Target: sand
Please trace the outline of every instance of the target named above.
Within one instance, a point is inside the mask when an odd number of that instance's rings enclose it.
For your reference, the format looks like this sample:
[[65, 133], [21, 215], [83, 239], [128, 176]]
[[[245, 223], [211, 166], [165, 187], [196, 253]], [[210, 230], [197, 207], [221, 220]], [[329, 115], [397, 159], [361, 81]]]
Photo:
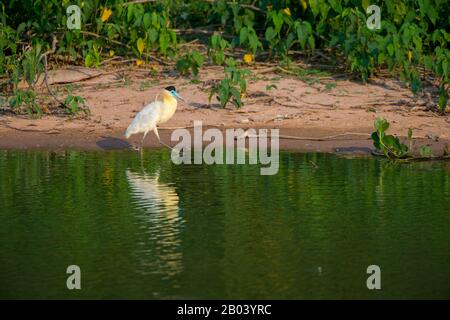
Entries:
[[[0, 149], [64, 149], [99, 150], [124, 149], [139, 145], [142, 137], [138, 135], [126, 140], [122, 134], [135, 115], [144, 105], [152, 101], [161, 89], [169, 85], [176, 85], [178, 92], [190, 103], [180, 104], [174, 117], [160, 126], [160, 135], [167, 144], [175, 145], [170, 140], [170, 133], [177, 128], [191, 128], [194, 121], [202, 121], [204, 126], [213, 126], [223, 130], [227, 128], [279, 128], [281, 133], [280, 149], [301, 151], [367, 153], [373, 148], [370, 137], [376, 117], [387, 118], [391, 124], [389, 133], [404, 137], [411, 127], [417, 146], [430, 145], [436, 155], [441, 155], [450, 144], [450, 116], [441, 116], [428, 110], [434, 97], [428, 100], [415, 98], [409, 89], [393, 79], [371, 79], [369, 83], [324, 77], [315, 82], [288, 76], [267, 72], [262, 68], [253, 68], [255, 76], [249, 79], [247, 95], [243, 98], [245, 106], [239, 110], [230, 105], [223, 109], [214, 100], [209, 105], [208, 100], [210, 87], [214, 81], [220, 79], [223, 73], [221, 68], [215, 67], [203, 68], [198, 82], [167, 72], [151, 76], [148, 70], [130, 68], [97, 70], [72, 67], [50, 71], [50, 80], [53, 90], [59, 90], [62, 99], [70, 89], [73, 94], [85, 98], [91, 111], [90, 118], [72, 118], [67, 116], [45, 115], [39, 119], [9, 114], [0, 114]], [[143, 143], [145, 148], [161, 147], [151, 132]]]

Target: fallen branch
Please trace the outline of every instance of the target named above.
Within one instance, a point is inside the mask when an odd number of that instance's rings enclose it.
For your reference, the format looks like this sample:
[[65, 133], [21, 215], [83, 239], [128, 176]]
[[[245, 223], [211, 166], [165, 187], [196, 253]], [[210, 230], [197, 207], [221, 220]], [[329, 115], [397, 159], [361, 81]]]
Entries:
[[[227, 4], [232, 5], [238, 5], [243, 8], [251, 9], [251, 10], [255, 11], [265, 14], [267, 13], [263, 10], [251, 4], [241, 4], [234, 2], [229, 1]], [[122, 6], [126, 6], [136, 4], [151, 3], [159, 1], [157, 0], [134, 0], [122, 4]], [[205, 2], [212, 3], [216, 2], [216, 0], [204, 0]]]
[[[282, 102], [281, 102], [275, 98], [272, 98], [271, 100], [280, 105], [286, 107], [292, 108], [296, 108], [298, 109], [299, 107], [306, 106], [306, 107], [318, 105], [326, 108], [327, 110], [336, 108], [335, 107], [334, 104], [328, 105], [330, 104], [324, 104], [316, 102], [312, 103], [308, 103], [300, 99], [297, 100], [302, 104], [289, 104]], [[321, 108], [314, 108], [317, 109], [323, 109]]]
[[130, 49], [130, 46], [126, 44], [116, 40], [110, 39], [107, 37], [94, 33], [93, 32], [80, 30], [79, 32], [82, 34], [95, 37], [97, 38], [101, 38], [112, 43], [122, 46], [127, 47], [125, 48]]
[[43, 58], [44, 60], [44, 72], [45, 70], [44, 80], [47, 90], [50, 96], [61, 105], [68, 109], [68, 106], [55, 95], [50, 89], [50, 87], [48, 83], [48, 62], [47, 55], [55, 53], [56, 49], [56, 45], [58, 41], [56, 37], [57, 36], [53, 36], [52, 47], [51, 49], [44, 53], [40, 56], [39, 60], [40, 62]]
[[51, 134], [55, 133], [55, 131], [58, 131], [59, 134], [59, 130], [54, 128], [49, 130], [28, 129], [24, 129], [12, 126], [4, 122], [0, 122], [0, 125], [5, 127], [11, 129], [18, 131], [25, 132], [35, 132]]
[[[371, 134], [367, 133], [366, 133], [345, 132], [345, 133], [327, 136], [319, 137], [302, 137], [287, 135], [279, 135], [279, 138], [284, 139], [299, 140], [316, 141], [320, 141], [335, 140], [340, 137], [351, 135], [366, 136], [364, 137], [370, 138]], [[249, 137], [250, 138], [257, 138], [260, 136], [258, 135], [249, 135], [247, 130], [245, 133], [238, 137], [237, 138], [237, 139], [241, 139]]]

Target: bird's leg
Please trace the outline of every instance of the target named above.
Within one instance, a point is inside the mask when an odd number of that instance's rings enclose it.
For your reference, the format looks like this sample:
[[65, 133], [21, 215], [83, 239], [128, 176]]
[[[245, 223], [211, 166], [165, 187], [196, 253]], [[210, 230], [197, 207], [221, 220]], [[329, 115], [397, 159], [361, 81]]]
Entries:
[[153, 130], [158, 139], [159, 143], [165, 146], [174, 151], [178, 152], [178, 151], [166, 144], [161, 140], [156, 126], [155, 126], [154, 130]]
[[141, 143], [141, 148], [140, 148], [142, 151], [143, 147], [144, 140], [148, 132], [149, 131], [145, 131], [142, 138]]

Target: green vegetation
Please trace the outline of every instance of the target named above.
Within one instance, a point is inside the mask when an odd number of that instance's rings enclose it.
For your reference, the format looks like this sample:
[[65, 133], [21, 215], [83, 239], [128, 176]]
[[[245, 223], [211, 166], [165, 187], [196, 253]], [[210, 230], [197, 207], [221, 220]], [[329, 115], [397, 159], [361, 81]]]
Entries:
[[85, 112], [83, 113], [89, 114], [89, 109], [86, 108], [86, 104], [84, 99], [82, 97], [78, 96], [68, 95], [64, 102], [64, 104], [68, 107], [71, 114], [76, 114], [80, 112]]
[[211, 101], [212, 96], [215, 95], [220, 103], [221, 107], [225, 107], [228, 102], [232, 102], [233, 105], [238, 109], [242, 107], [242, 102], [241, 98], [245, 93], [247, 88], [246, 79], [245, 77], [250, 74], [250, 71], [245, 69], [238, 69], [236, 65], [236, 60], [229, 58], [226, 61], [226, 65], [224, 69], [225, 74], [225, 78], [215, 85], [211, 91], [209, 98], [209, 101]]
[[202, 67], [204, 63], [204, 59], [202, 55], [197, 51], [192, 51], [185, 55], [180, 59], [177, 62], [176, 67], [179, 72], [183, 75], [187, 75], [190, 71], [191, 70], [193, 76], [198, 76], [199, 68], [201, 68]]
[[[364, 82], [384, 68], [393, 76], [398, 76], [416, 95], [421, 93], [423, 80], [431, 81], [437, 88], [437, 104], [440, 112], [444, 113], [449, 98], [450, 22], [450, 7], [447, 0], [402, 0], [398, 1], [364, 0], [287, 0], [281, 1], [259, 0], [225, 1], [192, 0], [132, 1], [119, 0], [99, 1], [65, 0], [61, 1], [41, 0], [4, 1], [0, 5], [0, 88], [6, 97], [15, 97], [9, 107], [19, 113], [16, 100], [25, 101], [18, 87], [20, 80], [25, 80], [31, 91], [35, 91], [35, 81], [44, 71], [44, 53], [52, 50], [53, 36], [58, 40], [55, 52], [49, 55], [50, 63], [54, 53], [72, 63], [97, 68], [103, 60], [116, 56], [134, 56], [138, 65], [155, 61], [177, 62], [176, 67], [181, 74], [197, 76], [198, 70], [205, 63], [224, 64], [229, 53], [237, 59], [236, 68], [254, 61], [271, 61], [295, 59], [299, 56], [310, 57], [319, 52], [336, 65], [345, 65], [348, 71], [356, 72]], [[67, 17], [66, 10], [68, 6], [76, 4], [81, 8], [81, 30], [69, 30], [66, 25]], [[369, 16], [366, 12], [367, 7], [374, 4], [381, 8], [381, 30], [371, 30], [365, 25]], [[229, 101], [239, 107], [243, 104], [231, 90], [232, 99], [224, 93], [219, 94], [222, 107]], [[194, 39], [208, 49], [199, 51], [190, 49], [184, 45]], [[27, 112], [38, 113], [39, 108], [25, 103]], [[206, 62], [202, 55], [209, 57]]]
[[[385, 134], [389, 128], [390, 124], [386, 119], [377, 118], [374, 122], [374, 126], [376, 131], [372, 133], [371, 137], [373, 141], [374, 147], [382, 152], [387, 158], [392, 159], [404, 159], [413, 157], [413, 149], [412, 130], [411, 127], [408, 131], [407, 141], [408, 140], [410, 145], [406, 145], [400, 142], [399, 138], [392, 135]], [[419, 150], [420, 156], [424, 158], [429, 158], [433, 157], [433, 154], [431, 148], [427, 146], [421, 146]]]
[[[375, 148], [382, 151], [386, 157], [391, 158], [404, 158], [408, 156], [410, 151], [407, 145], [400, 142], [399, 138], [392, 135], [387, 135], [386, 132], [390, 125], [388, 121], [384, 119], [376, 119], [374, 124], [376, 131], [372, 133], [371, 137], [373, 141]], [[408, 138], [411, 139], [412, 137], [412, 130], [410, 129], [408, 133]]]

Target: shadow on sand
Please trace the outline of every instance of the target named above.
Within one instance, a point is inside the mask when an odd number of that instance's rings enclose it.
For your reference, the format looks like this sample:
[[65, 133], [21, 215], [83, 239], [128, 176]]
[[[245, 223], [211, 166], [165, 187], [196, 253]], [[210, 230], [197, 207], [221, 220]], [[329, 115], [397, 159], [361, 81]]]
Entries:
[[102, 136], [102, 139], [97, 141], [96, 144], [101, 148], [105, 150], [128, 149], [133, 147], [132, 146], [132, 145], [126, 141], [118, 138], [112, 137]]

